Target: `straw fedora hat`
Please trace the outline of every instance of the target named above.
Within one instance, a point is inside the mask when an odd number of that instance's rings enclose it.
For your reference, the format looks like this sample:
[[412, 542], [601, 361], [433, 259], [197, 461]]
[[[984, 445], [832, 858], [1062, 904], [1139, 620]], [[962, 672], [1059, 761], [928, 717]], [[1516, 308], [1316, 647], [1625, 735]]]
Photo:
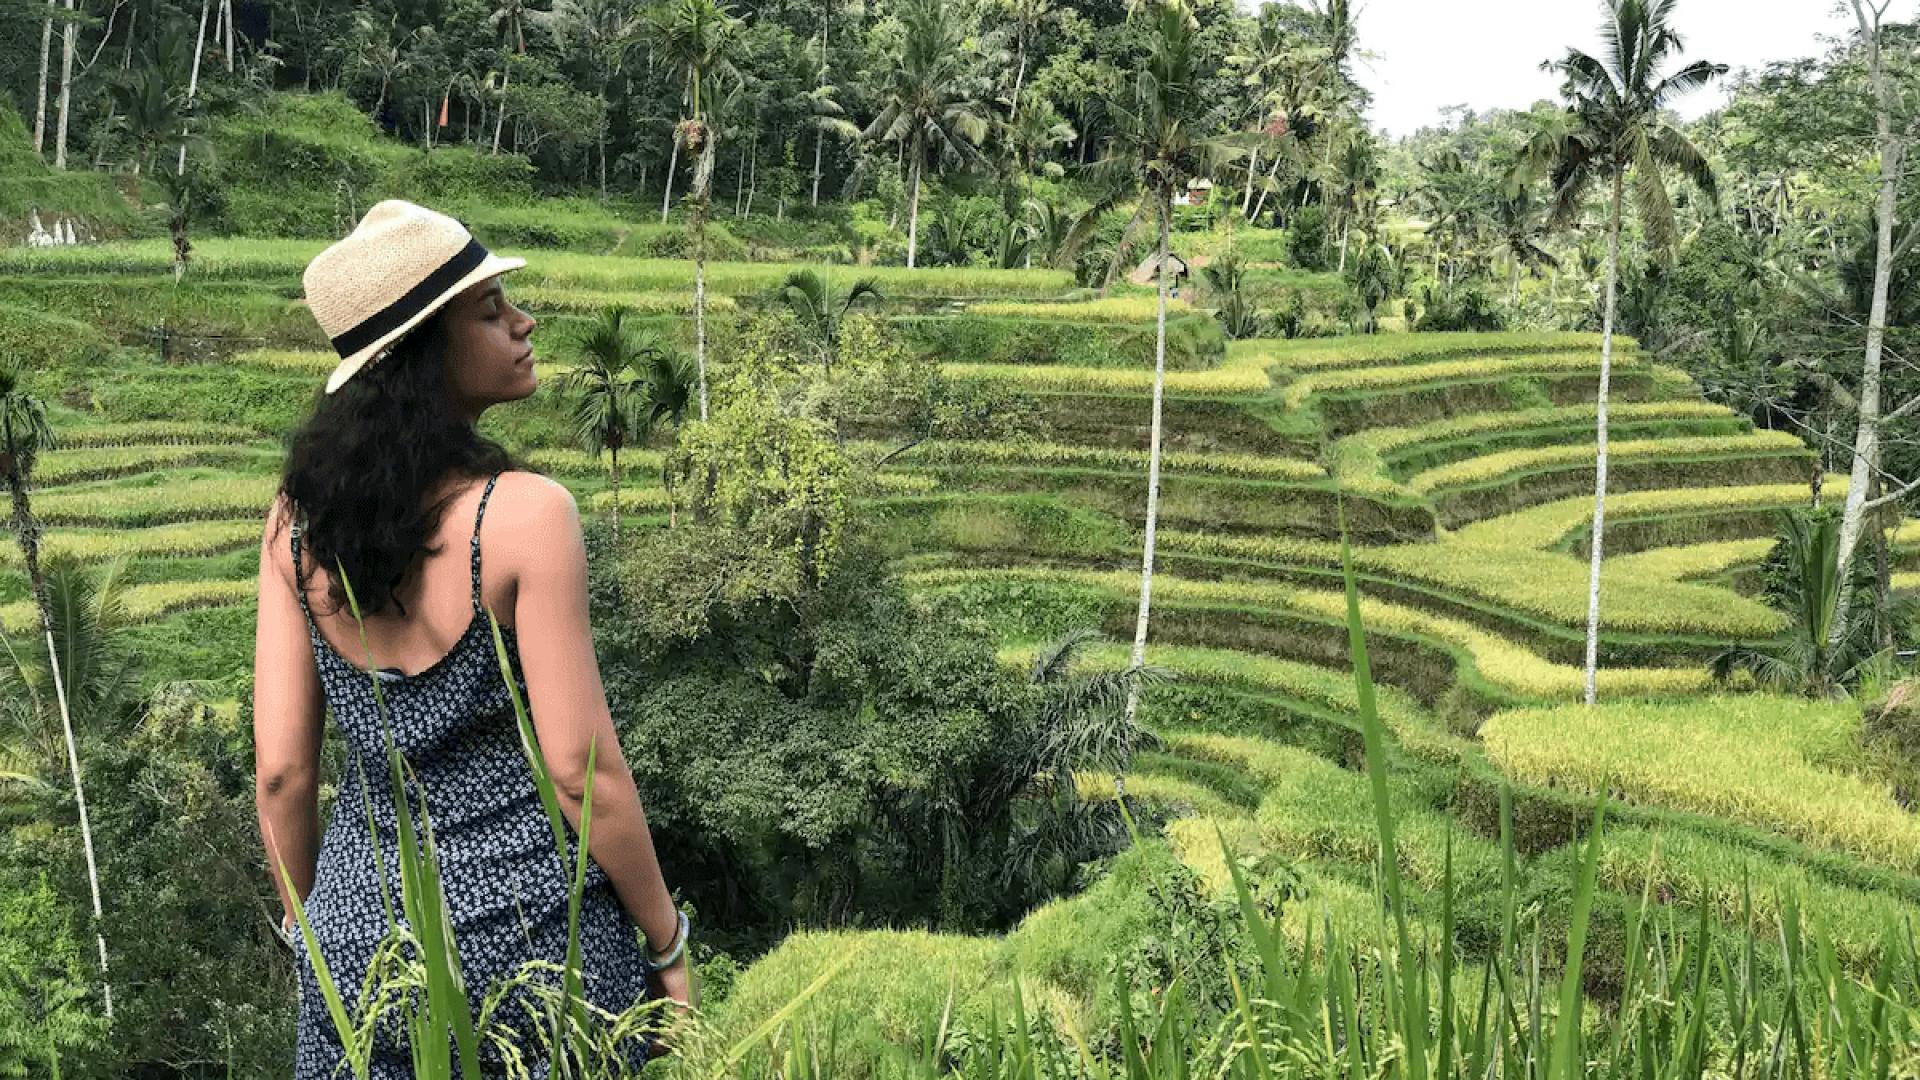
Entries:
[[493, 276], [525, 266], [524, 259], [493, 255], [456, 219], [403, 200], [387, 200], [372, 207], [350, 235], [324, 250], [309, 263], [302, 277], [308, 307], [342, 359], [325, 384], [325, 392], [331, 394], [387, 348], [461, 292]]

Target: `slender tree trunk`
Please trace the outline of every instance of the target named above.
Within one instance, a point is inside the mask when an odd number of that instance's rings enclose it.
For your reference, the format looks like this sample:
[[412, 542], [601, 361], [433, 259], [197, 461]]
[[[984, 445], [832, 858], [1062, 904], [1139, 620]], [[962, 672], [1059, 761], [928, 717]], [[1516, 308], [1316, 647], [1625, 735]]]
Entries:
[[[202, 4], [192, 70], [187, 97], [187, 108], [191, 110], [197, 91], [198, 76], [204, 49], [207, 21], [209, 10], [209, 0], [202, 0]], [[183, 127], [183, 142], [179, 150], [176, 173], [183, 174], [185, 165], [186, 153], [184, 138], [188, 130]]]
[[[132, 45], [136, 38], [138, 6], [135, 6], [130, 13], [129, 25], [123, 48], [122, 71], [130, 70], [130, 65]], [[51, 7], [52, 0], [48, 0]]]
[[603, 85], [601, 97], [603, 106], [602, 121], [597, 141], [599, 161], [599, 178], [601, 199], [604, 204], [608, 197], [607, 138], [609, 123], [608, 118], [611, 114], [611, 107], [607, 91]]
[[[39, 69], [38, 92], [34, 123], [33, 141], [35, 155], [44, 153], [45, 122], [48, 100], [52, 29], [53, 19], [50, 13], [43, 22]], [[50, 11], [55, 7], [55, 0], [47, 0]]]
[[921, 164], [918, 141], [916, 134], [915, 143], [915, 160], [912, 165], [910, 209], [909, 247], [907, 255], [907, 268], [911, 269], [915, 267], [917, 244], [917, 227], [921, 180]]
[[[63, 31], [62, 66], [57, 122], [55, 168], [64, 170], [66, 165], [66, 148], [69, 126], [72, 71], [77, 29], [76, 24], [70, 17]], [[73, 0], [66, 0], [65, 9], [71, 14], [76, 6]]]
[[704, 274], [706, 255], [706, 224], [712, 184], [712, 173], [717, 152], [717, 139], [710, 127], [702, 121], [701, 126], [703, 141], [696, 161], [692, 186], [696, 268], [695, 294], [696, 350], [700, 419], [705, 422], [709, 414], [709, 398], [707, 374], [706, 323], [706, 291]]
[[1258, 146], [1251, 150], [1247, 168], [1247, 176], [1240, 213], [1245, 219], [1252, 202], [1254, 183], [1258, 170]]
[[670, 152], [670, 156], [666, 174], [661, 213], [661, 225], [667, 223], [672, 197], [674, 175], [677, 162], [677, 155], [680, 138], [676, 128]]
[[610, 447], [611, 459], [610, 477], [613, 497], [612, 513], [612, 535], [615, 548], [619, 548], [622, 511], [620, 491], [621, 472], [619, 462], [619, 447]]
[[1268, 177], [1269, 183], [1261, 192], [1252, 215], [1248, 220], [1252, 222], [1257, 222], [1267, 200], [1272, 185], [1276, 183], [1279, 170], [1284, 159], [1276, 152]]
[[750, 156], [750, 160], [747, 195], [743, 217], [750, 217], [757, 190], [757, 144], [758, 138], [757, 133], [753, 141], [754, 151]]
[[510, 66], [504, 66], [502, 75], [501, 98], [492, 139], [491, 153], [496, 156], [500, 151], [501, 138], [505, 114], [507, 110], [507, 91], [510, 84], [511, 70]]
[[1589, 598], [1585, 648], [1584, 701], [1589, 707], [1596, 703], [1597, 658], [1608, 458], [1608, 401], [1616, 301], [1619, 243], [1621, 229], [1624, 169], [1617, 167], [1614, 172], [1607, 266], [1607, 279], [1601, 362], [1597, 395], [1595, 489], [1594, 512], [1591, 535]]
[[1343, 275], [1347, 255], [1350, 227], [1350, 221], [1343, 221], [1337, 270], [1336, 272]]
[[816, 138], [816, 146], [814, 154], [812, 178], [811, 205], [817, 209], [819, 198], [819, 191], [822, 174], [821, 164], [824, 139], [824, 129], [817, 129]]
[[234, 69], [234, 53], [235, 49], [232, 0], [222, 0], [222, 11], [224, 16], [225, 32], [225, 45], [224, 52], [225, 70], [230, 75]]
[[1886, 82], [1880, 43], [1879, 11], [1871, 19], [1861, 0], [1850, 0], [1869, 51], [1870, 75], [1876, 102], [1876, 135], [1880, 161], [1880, 180], [1876, 210], [1877, 220], [1875, 270], [1860, 387], [1857, 397], [1858, 419], [1848, 489], [1841, 518], [1837, 572], [1840, 588], [1828, 640], [1830, 652], [1845, 638], [1849, 614], [1850, 590], [1845, 587], [1867, 515], [1869, 482], [1880, 458], [1879, 439], [1882, 355], [1885, 337], [1892, 258], [1892, 232], [1904, 145], [1890, 130], [1891, 94]]
[[[1144, 665], [1146, 640], [1148, 634], [1157, 529], [1162, 436], [1162, 423], [1166, 346], [1166, 316], [1169, 294], [1167, 267], [1170, 260], [1170, 193], [1162, 189], [1152, 192], [1159, 218], [1159, 242], [1156, 362], [1151, 416], [1147, 500], [1144, 534], [1142, 579], [1132, 654], [1132, 667], [1136, 670]], [[1130, 725], [1136, 719], [1139, 702], [1139, 679], [1130, 682], [1125, 716]]]

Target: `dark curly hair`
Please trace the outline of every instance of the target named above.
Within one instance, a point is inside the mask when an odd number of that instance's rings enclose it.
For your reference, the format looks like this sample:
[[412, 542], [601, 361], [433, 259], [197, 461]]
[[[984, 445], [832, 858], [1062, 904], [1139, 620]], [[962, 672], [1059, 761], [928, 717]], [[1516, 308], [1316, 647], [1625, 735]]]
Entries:
[[[291, 435], [280, 491], [302, 528], [303, 556], [298, 573], [298, 586], [305, 591], [314, 567], [339, 568], [351, 583], [362, 615], [379, 613], [391, 605], [404, 617], [407, 611], [397, 595], [419, 554], [435, 555], [440, 549], [428, 544], [455, 495], [427, 503], [427, 495], [448, 473], [487, 476], [517, 467], [503, 446], [483, 437], [452, 403], [445, 372], [446, 335], [443, 312], [427, 320], [330, 395], [321, 394], [308, 421]], [[346, 591], [339, 580], [331, 580], [327, 598], [332, 612], [346, 609]]]

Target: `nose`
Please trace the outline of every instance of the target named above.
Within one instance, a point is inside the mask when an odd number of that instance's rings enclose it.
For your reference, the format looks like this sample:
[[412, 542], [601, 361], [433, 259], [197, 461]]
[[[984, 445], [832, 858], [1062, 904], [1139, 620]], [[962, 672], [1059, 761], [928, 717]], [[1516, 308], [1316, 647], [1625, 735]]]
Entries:
[[538, 325], [537, 319], [523, 309], [516, 308], [524, 322], [524, 327], [521, 332], [520, 337], [527, 337]]

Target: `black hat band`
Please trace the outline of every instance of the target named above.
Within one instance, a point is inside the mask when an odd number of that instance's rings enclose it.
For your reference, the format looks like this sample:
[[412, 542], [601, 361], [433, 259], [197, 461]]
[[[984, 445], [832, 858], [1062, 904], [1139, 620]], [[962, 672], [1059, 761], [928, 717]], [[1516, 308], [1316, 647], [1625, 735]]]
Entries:
[[332, 346], [343, 359], [356, 354], [407, 323], [436, 302], [451, 288], [485, 261], [490, 252], [476, 239], [471, 239], [465, 247], [397, 300], [332, 339]]

